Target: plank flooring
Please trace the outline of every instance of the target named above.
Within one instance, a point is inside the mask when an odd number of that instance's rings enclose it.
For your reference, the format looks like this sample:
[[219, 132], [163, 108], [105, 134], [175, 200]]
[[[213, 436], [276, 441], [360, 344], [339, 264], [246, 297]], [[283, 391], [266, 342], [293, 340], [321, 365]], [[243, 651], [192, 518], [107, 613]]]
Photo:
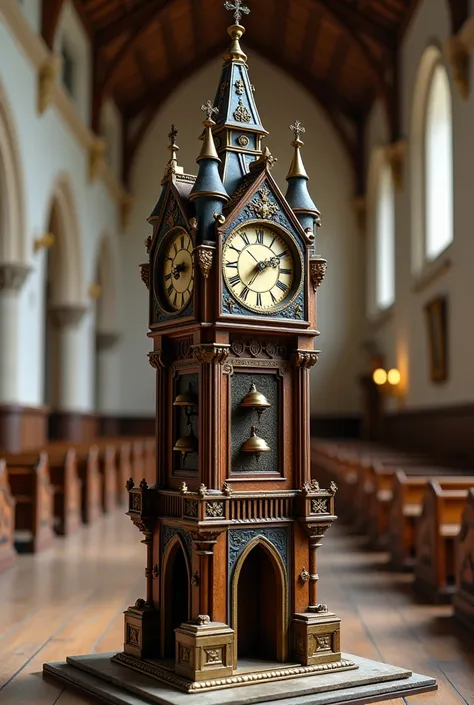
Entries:
[[[141, 536], [121, 511], [74, 536], [57, 540], [53, 548], [36, 556], [22, 556], [11, 570], [0, 576], [0, 705], [85, 705], [88, 701], [73, 692], [41, 679], [42, 662], [63, 659], [66, 655], [120, 650], [123, 638], [123, 610], [143, 594], [145, 549], [140, 543]], [[362, 539], [347, 535], [343, 527], [333, 527], [327, 535], [319, 556], [320, 596], [342, 619], [342, 644], [345, 651], [388, 662], [436, 677], [440, 686], [438, 693], [388, 701], [393, 705], [474, 705], [474, 635], [456, 623], [448, 606], [431, 607], [416, 603], [410, 589], [411, 575], [395, 574], [385, 570], [386, 555], [362, 551]]]

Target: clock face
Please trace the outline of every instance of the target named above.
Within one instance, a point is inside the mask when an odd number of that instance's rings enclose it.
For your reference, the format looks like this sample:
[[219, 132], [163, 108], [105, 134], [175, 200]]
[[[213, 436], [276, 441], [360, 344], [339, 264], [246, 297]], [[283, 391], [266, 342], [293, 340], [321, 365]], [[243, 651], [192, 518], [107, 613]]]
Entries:
[[157, 278], [159, 285], [159, 297], [166, 309], [173, 313], [178, 313], [186, 307], [190, 300], [194, 289], [193, 244], [191, 237], [184, 229], [178, 228], [171, 233], [158, 257]]
[[301, 267], [295, 247], [291, 240], [290, 236], [259, 222], [255, 222], [240, 227], [229, 235], [224, 246], [223, 257], [224, 278], [231, 292], [241, 305], [255, 312], [273, 312], [285, 307], [292, 299], [298, 286]]

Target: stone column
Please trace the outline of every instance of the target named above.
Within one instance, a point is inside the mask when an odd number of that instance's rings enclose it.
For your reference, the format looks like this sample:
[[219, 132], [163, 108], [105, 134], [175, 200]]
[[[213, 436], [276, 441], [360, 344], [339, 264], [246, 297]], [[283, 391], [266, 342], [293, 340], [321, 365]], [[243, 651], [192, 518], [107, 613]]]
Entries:
[[19, 376], [19, 293], [31, 268], [22, 264], [0, 263], [0, 339], [1, 343], [0, 360], [0, 402], [14, 402], [18, 400]]
[[118, 362], [116, 358], [116, 354], [117, 344], [120, 339], [120, 335], [116, 332], [97, 331], [96, 336], [96, 349], [97, 353], [96, 362], [97, 410], [104, 413], [116, 413], [118, 406], [119, 385], [118, 370]]
[[79, 369], [79, 356], [85, 352], [78, 335], [78, 326], [87, 310], [86, 305], [64, 304], [52, 308], [53, 320], [58, 329], [58, 358], [59, 394], [57, 402], [58, 411], [76, 411], [81, 403], [80, 385], [84, 382], [80, 379]]

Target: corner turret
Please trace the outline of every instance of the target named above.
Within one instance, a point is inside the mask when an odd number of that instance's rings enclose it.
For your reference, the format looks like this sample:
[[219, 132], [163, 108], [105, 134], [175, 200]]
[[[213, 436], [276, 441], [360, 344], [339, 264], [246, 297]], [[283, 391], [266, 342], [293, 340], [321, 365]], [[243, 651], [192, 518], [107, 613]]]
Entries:
[[306, 133], [300, 121], [295, 121], [294, 125], [289, 127], [295, 133], [295, 138], [292, 144], [294, 151], [293, 159], [287, 176], [288, 188], [286, 195], [286, 199], [291, 207], [303, 228], [307, 231], [310, 230], [314, 236], [315, 226], [321, 226], [320, 212], [310, 196], [308, 189], [308, 184], [309, 178], [302, 159], [301, 148], [304, 144], [299, 135]]
[[207, 114], [207, 118], [204, 122], [204, 133], [202, 137], [203, 143], [200, 154], [196, 161], [199, 166], [198, 174], [196, 180], [189, 196], [190, 200], [195, 202], [195, 206], [198, 223], [198, 238], [200, 242], [215, 239], [214, 226], [216, 217], [222, 214], [224, 204], [229, 198], [219, 172], [219, 165], [221, 161], [218, 155], [214, 141], [212, 129], [216, 124], [212, 118], [213, 113], [217, 115], [218, 111], [209, 100], [200, 108]]

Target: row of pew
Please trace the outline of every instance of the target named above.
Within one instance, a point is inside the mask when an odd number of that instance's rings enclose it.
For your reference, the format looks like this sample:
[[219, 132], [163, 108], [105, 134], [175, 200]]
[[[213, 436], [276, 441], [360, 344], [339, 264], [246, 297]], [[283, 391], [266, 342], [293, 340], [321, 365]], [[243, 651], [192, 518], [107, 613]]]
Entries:
[[336, 510], [341, 519], [351, 524], [356, 532], [366, 535], [368, 548], [387, 551], [390, 568], [397, 571], [413, 571], [413, 586], [420, 599], [436, 603], [453, 602], [455, 614], [470, 627], [474, 629], [474, 463], [461, 456], [434, 457], [427, 453], [404, 452], [384, 445], [359, 441], [312, 439], [312, 474], [321, 484], [335, 481], [339, 488], [336, 500]]
[[150, 484], [154, 484], [155, 470], [155, 439], [146, 437], [96, 439], [92, 444], [52, 442], [40, 450], [14, 454], [0, 453], [0, 572], [11, 566], [19, 553], [29, 553], [41, 551], [51, 546], [56, 535], [63, 536], [71, 535], [80, 529], [83, 524], [92, 524], [105, 513], [109, 513], [126, 502], [127, 493], [126, 483], [129, 478], [144, 479]]

